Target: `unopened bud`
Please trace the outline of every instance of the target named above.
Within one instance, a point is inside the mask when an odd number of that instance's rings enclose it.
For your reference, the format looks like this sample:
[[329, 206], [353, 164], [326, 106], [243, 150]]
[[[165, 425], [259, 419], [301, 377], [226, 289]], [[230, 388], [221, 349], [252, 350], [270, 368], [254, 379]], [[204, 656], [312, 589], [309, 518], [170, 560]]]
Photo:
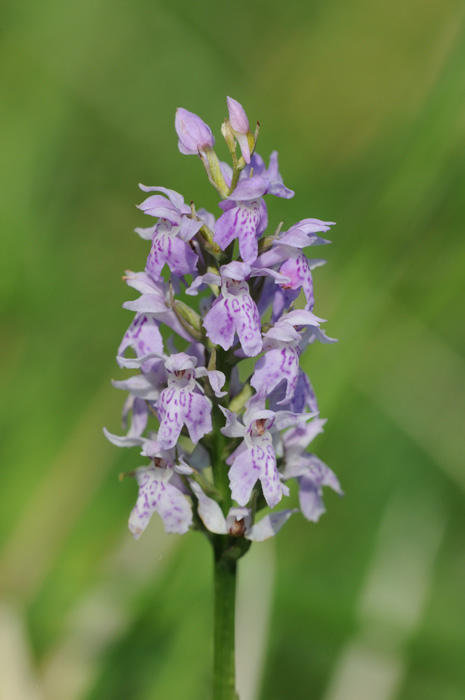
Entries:
[[195, 330], [200, 331], [201, 329], [201, 319], [199, 315], [192, 309], [183, 302], [179, 300], [174, 300], [175, 308], [178, 314]]
[[215, 142], [213, 135], [209, 126], [203, 122], [203, 120], [195, 114], [183, 108], [178, 108], [176, 112], [175, 123], [176, 132], [179, 138], [178, 147], [181, 153], [188, 155], [192, 154], [196, 155], [201, 151], [211, 150]]
[[241, 104], [233, 98], [227, 97], [227, 103], [229, 115], [229, 120], [232, 130], [242, 134], [246, 134], [250, 131], [248, 118]]
[[227, 97], [227, 101], [229, 116], [229, 123], [233, 133], [239, 144], [244, 161], [249, 165], [251, 158], [251, 154], [254, 149], [255, 141], [253, 136], [250, 131], [249, 122], [245, 111], [240, 103], [232, 98]]

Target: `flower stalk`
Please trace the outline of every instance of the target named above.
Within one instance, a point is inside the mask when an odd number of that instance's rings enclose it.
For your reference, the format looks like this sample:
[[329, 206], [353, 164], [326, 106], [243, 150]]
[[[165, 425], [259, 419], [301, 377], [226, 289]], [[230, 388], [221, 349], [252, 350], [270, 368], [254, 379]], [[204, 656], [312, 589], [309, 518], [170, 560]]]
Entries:
[[223, 557], [223, 550], [227, 536], [218, 535], [214, 545], [214, 649], [213, 672], [213, 700], [237, 700], [235, 675], [235, 612], [237, 569], [237, 561]]

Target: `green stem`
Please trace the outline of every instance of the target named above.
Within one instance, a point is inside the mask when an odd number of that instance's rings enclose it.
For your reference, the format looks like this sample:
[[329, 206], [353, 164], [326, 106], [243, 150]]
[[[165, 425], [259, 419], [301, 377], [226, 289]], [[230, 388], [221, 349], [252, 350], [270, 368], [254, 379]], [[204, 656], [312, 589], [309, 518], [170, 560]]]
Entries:
[[236, 587], [237, 561], [225, 558], [223, 554], [226, 538], [225, 536], [218, 536], [214, 545], [214, 655], [213, 692], [213, 700], [238, 700], [235, 688], [235, 609]]

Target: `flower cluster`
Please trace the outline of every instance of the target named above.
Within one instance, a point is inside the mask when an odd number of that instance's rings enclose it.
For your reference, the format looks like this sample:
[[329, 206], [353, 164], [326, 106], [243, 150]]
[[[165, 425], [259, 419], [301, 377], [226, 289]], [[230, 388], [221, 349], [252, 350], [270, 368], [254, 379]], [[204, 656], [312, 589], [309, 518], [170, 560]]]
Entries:
[[[251, 132], [246, 112], [236, 100], [228, 98], [229, 115], [221, 129], [231, 156], [232, 166], [217, 159], [212, 131], [196, 114], [178, 108], [175, 123], [181, 153], [200, 156], [210, 182], [221, 196], [219, 217], [185, 202], [181, 194], [164, 187], [139, 185], [148, 196], [138, 207], [154, 223], [135, 232], [151, 243], [144, 272], [127, 272], [123, 280], [141, 296], [122, 305], [136, 314], [118, 349], [118, 366], [139, 371], [114, 385], [128, 393], [122, 417], [127, 433], [121, 437], [104, 430], [108, 440], [120, 447], [138, 447], [147, 464], [131, 472], [139, 485], [139, 495], [128, 524], [135, 538], [139, 538], [155, 510], [162, 519], [166, 532], [182, 534], [193, 528], [246, 541], [260, 541], [273, 536], [297, 509], [274, 510], [289, 494], [288, 481], [298, 482], [300, 510], [309, 521], [317, 521], [324, 510], [322, 491], [324, 485], [343, 495], [334, 472], [306, 448], [324, 428], [311, 382], [300, 367], [300, 356], [312, 342], [333, 343], [321, 327], [323, 320], [313, 313], [314, 302], [312, 270], [325, 262], [307, 257], [306, 249], [330, 242], [321, 237], [333, 223], [310, 218], [267, 235], [268, 219], [266, 199], [270, 196], [290, 199], [295, 193], [283, 184], [276, 151], [271, 154], [268, 166], [255, 150], [259, 131]], [[273, 510], [264, 517], [256, 517], [265, 506]], [[247, 358], [257, 358], [253, 368]]]

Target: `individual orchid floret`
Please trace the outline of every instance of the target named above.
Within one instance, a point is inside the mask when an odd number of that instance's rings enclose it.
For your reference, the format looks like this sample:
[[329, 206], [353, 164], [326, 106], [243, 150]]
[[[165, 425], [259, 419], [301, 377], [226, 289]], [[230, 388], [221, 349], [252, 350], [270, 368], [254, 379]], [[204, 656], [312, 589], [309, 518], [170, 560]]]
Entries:
[[249, 264], [254, 263], [258, 255], [258, 238], [264, 231], [267, 225], [267, 213], [266, 206], [262, 198], [266, 193], [283, 198], [289, 198], [295, 195], [293, 191], [284, 186], [277, 165], [277, 154], [275, 151], [270, 158], [270, 166], [267, 170], [263, 161], [257, 154], [253, 155], [250, 165], [243, 172], [236, 187], [226, 200], [218, 205], [225, 211], [216, 223], [214, 240], [224, 251], [236, 237], [239, 241], [239, 249], [242, 259]]
[[231, 507], [225, 517], [217, 502], [207, 496], [196, 482], [191, 482], [191, 487], [199, 502], [198, 513], [206, 528], [216, 534], [227, 534], [234, 537], [244, 537], [249, 540], [259, 542], [273, 537], [298, 509], [289, 509], [267, 515], [257, 523], [252, 524], [252, 511], [244, 507]]
[[124, 405], [123, 414], [123, 427], [127, 427], [127, 416], [131, 412], [131, 419], [129, 429], [126, 435], [120, 436], [110, 433], [105, 427], [103, 430], [105, 437], [113, 444], [119, 447], [131, 447], [143, 445], [145, 441], [142, 436], [147, 425], [148, 419], [148, 408], [145, 400], [130, 394]]
[[231, 456], [232, 461], [229, 476], [232, 498], [243, 507], [248, 503], [257, 480], [260, 480], [265, 499], [270, 508], [274, 508], [280, 501], [283, 495], [289, 493], [280, 479], [270, 428], [273, 424], [275, 416], [274, 412], [263, 410], [256, 413], [255, 417], [245, 426], [244, 441]]
[[263, 336], [265, 355], [258, 360], [250, 384], [257, 392], [266, 395], [271, 394], [282, 382], [286, 382], [286, 392], [279, 404], [288, 403], [293, 397], [297, 387], [299, 372], [300, 343], [303, 335], [295, 328], [306, 325], [318, 326], [322, 320], [315, 316], [311, 311], [299, 310], [289, 313], [273, 325]]
[[282, 436], [282, 441], [285, 459], [285, 472], [288, 478], [298, 474], [307, 456], [306, 449], [316, 436], [323, 432], [326, 419], [322, 419], [317, 416], [313, 418], [310, 422], [300, 423], [288, 429]]
[[233, 134], [239, 144], [243, 158], [246, 164], [249, 164], [251, 159], [251, 146], [253, 149], [254, 141], [254, 137], [250, 131], [249, 122], [245, 111], [240, 103], [231, 97], [227, 97], [227, 102], [229, 117], [229, 124]]
[[162, 195], [152, 195], [138, 206], [145, 213], [158, 218], [158, 222], [155, 226], [148, 229], [137, 229], [137, 232], [144, 237], [152, 236], [152, 246], [147, 260], [146, 269], [154, 280], [159, 280], [165, 263], [175, 275], [180, 276], [194, 272], [199, 258], [188, 243], [193, 238], [203, 225], [203, 221], [192, 218], [190, 208], [184, 202], [182, 196], [172, 190], [160, 187], [148, 187], [140, 185], [142, 191], [162, 191], [168, 198]]
[[[121, 367], [127, 349], [132, 348], [138, 358], [154, 353], [160, 354], [163, 353], [163, 341], [157, 321], [152, 317], [142, 314], [137, 314], [126, 332], [118, 349], [117, 360]], [[141, 367], [143, 372], [149, 372], [153, 367], [153, 361], [150, 361]], [[157, 359], [154, 364], [158, 364], [159, 360]]]
[[319, 518], [326, 510], [322, 499], [324, 486], [328, 486], [340, 496], [344, 495], [339, 482], [333, 471], [322, 461], [314, 455], [308, 455], [305, 471], [297, 478], [299, 485], [299, 500], [301, 511], [306, 519], [313, 522], [318, 522]]
[[282, 482], [277, 467], [277, 461], [271, 432], [281, 430], [300, 421], [311, 418], [312, 414], [299, 416], [287, 411], [274, 412], [264, 408], [264, 398], [258, 394], [248, 401], [247, 409], [244, 415], [244, 426], [237, 420], [237, 416], [227, 409], [220, 407], [227, 420], [225, 427], [220, 430], [225, 435], [231, 437], [238, 437], [243, 436], [244, 440], [228, 459], [226, 463], [231, 464], [229, 475], [232, 498], [240, 505], [244, 506], [248, 503], [257, 480], [261, 482], [264, 497], [269, 507], [274, 508], [284, 495], [288, 495], [288, 490]]
[[231, 244], [234, 239], [239, 238], [239, 251], [243, 260], [249, 264], [253, 264], [258, 257], [258, 238], [266, 227], [267, 220], [266, 205], [261, 197], [267, 192], [268, 182], [259, 176], [240, 180], [233, 193], [224, 201], [218, 204], [224, 212], [219, 218], [216, 223], [214, 240], [223, 251]]
[[135, 506], [131, 513], [129, 520], [129, 528], [135, 539], [138, 539], [146, 527], [152, 515], [156, 511], [163, 520], [165, 532], [183, 534], [187, 532], [193, 522], [192, 508], [185, 496], [176, 486], [171, 483], [174, 473], [171, 468], [147, 467], [142, 467], [136, 470], [134, 474], [139, 486], [139, 495]]
[[[191, 440], [195, 444], [205, 435], [212, 431], [212, 423], [211, 414], [212, 406], [210, 400], [203, 395], [196, 384], [196, 370], [197, 358], [182, 352], [170, 356], [164, 363], [168, 379], [168, 387], [161, 392], [157, 405], [157, 409], [160, 426], [158, 433], [158, 441], [163, 449], [171, 448], [175, 445], [184, 424], [187, 429]], [[221, 382], [220, 378], [215, 377], [214, 383], [218, 381], [217, 387]], [[204, 372], [200, 372], [201, 377]]]
[[195, 114], [183, 108], [176, 109], [175, 128], [179, 139], [178, 143], [178, 147], [181, 153], [187, 155], [198, 155], [200, 151], [205, 151], [213, 149], [215, 140], [209, 126], [199, 117]]
[[328, 486], [340, 496], [344, 495], [339, 482], [333, 471], [323, 462], [313, 454], [306, 452], [306, 449], [315, 436], [322, 432], [325, 421], [316, 417], [312, 422], [306, 425], [299, 425], [289, 430], [283, 435], [284, 459], [284, 470], [282, 476], [284, 480], [296, 478], [299, 484], [299, 500], [302, 513], [307, 520], [317, 522], [325, 510], [322, 498], [323, 487]]
[[311, 245], [319, 245], [331, 242], [318, 236], [317, 233], [328, 231], [333, 222], [326, 222], [315, 219], [305, 219], [296, 224], [273, 241], [273, 247], [258, 258], [257, 265], [269, 266], [280, 264], [280, 273], [288, 277], [289, 283], [282, 285], [283, 295], [283, 308], [287, 308], [298, 297], [301, 287], [306, 295], [306, 309], [313, 309], [314, 303], [313, 284], [311, 270], [325, 264], [325, 260], [319, 259], [309, 260], [303, 252], [304, 248]]
[[[302, 413], [307, 410], [313, 413], [318, 413], [319, 411], [317, 399], [312, 385], [308, 377], [302, 369], [299, 369], [297, 383], [291, 400], [287, 408], [295, 413]], [[270, 402], [270, 408], [274, 409], [273, 402]], [[279, 404], [277, 398], [277, 406]]]
[[[295, 194], [281, 183], [273, 182], [268, 179], [266, 169], [263, 170], [263, 175], [247, 169], [240, 178], [237, 186], [225, 201], [219, 204], [224, 213], [220, 217], [216, 223], [214, 240], [224, 251], [236, 237], [239, 241], [239, 251], [243, 260], [251, 266], [258, 257], [258, 239], [265, 229], [268, 223], [268, 217], [265, 203], [262, 198], [266, 194], [272, 194], [278, 197], [289, 197]], [[252, 159], [251, 164], [256, 157], [256, 153]]]
[[[141, 296], [137, 299], [123, 303], [124, 308], [153, 319], [168, 326], [185, 340], [192, 341], [192, 338], [179, 321], [171, 306], [169, 285], [161, 281], [154, 281], [151, 276], [145, 272], [134, 273], [128, 270], [124, 279], [128, 285], [141, 293]], [[121, 345], [117, 360], [121, 365], [120, 358], [123, 353]], [[133, 343], [132, 347], [136, 348]]]
[[[161, 192], [161, 195], [151, 195], [139, 205], [136, 206], [147, 214], [156, 218], [168, 220], [174, 226], [179, 226], [182, 222], [182, 217], [191, 214], [190, 207], [185, 203], [182, 195], [173, 190], [159, 186], [147, 186], [139, 183], [139, 188], [145, 192]], [[142, 238], [149, 239], [148, 235], [143, 233], [145, 229], [135, 229]]]
[[213, 273], [207, 273], [197, 279], [187, 292], [194, 295], [202, 284], [214, 284], [221, 287], [221, 293], [215, 301], [206, 315], [203, 323], [208, 337], [213, 343], [221, 346], [224, 350], [228, 350], [233, 345], [236, 332], [246, 357], [251, 357], [260, 353], [262, 348], [261, 323], [257, 307], [250, 294], [249, 286], [246, 280], [251, 276], [268, 275], [282, 279], [274, 271], [262, 269], [254, 270], [246, 263], [236, 261], [220, 267], [220, 276]]

